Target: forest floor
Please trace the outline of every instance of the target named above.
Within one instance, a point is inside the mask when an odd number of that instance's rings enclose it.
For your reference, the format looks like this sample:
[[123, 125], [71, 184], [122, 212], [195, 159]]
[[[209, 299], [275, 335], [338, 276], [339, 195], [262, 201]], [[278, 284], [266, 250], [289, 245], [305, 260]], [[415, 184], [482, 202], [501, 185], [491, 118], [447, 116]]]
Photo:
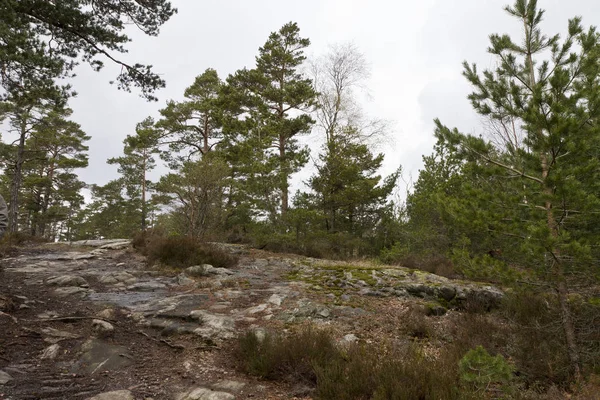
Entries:
[[124, 241], [90, 241], [71, 244], [22, 245], [12, 256], [0, 259], [0, 399], [92, 399], [96, 400], [167, 399], [172, 400], [311, 399], [311, 388], [297, 383], [263, 381], [245, 374], [236, 355], [237, 337], [249, 330], [283, 332], [306, 322], [328, 327], [340, 343], [358, 341], [373, 343], [394, 338], [400, 334], [411, 307], [416, 304], [424, 308], [438, 326], [451, 329], [454, 312], [449, 305], [471, 300], [492, 303], [503, 297], [500, 289], [475, 283], [455, 281], [424, 272], [360, 262], [349, 263], [320, 260], [292, 255], [275, 254], [233, 245], [219, 245], [240, 258], [237, 266], [230, 269], [208, 269], [195, 274], [153, 268]]

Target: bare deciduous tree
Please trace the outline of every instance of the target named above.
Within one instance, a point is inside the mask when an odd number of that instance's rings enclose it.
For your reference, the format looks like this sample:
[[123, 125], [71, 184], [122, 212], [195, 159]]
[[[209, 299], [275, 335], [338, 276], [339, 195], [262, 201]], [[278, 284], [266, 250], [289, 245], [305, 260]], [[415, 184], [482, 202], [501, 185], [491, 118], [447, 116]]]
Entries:
[[[381, 119], [367, 117], [357, 100], [358, 92], [367, 93], [364, 83], [370, 76], [369, 66], [363, 55], [353, 43], [344, 43], [330, 46], [328, 53], [311, 61], [310, 70], [316, 90], [319, 92], [318, 101], [319, 108], [314, 112], [317, 125], [324, 133], [327, 143], [331, 143], [335, 137], [343, 132], [353, 132], [356, 136], [355, 141], [362, 143], [367, 143], [374, 145], [386, 139], [389, 131], [389, 122]], [[344, 129], [351, 126], [354, 130]]]

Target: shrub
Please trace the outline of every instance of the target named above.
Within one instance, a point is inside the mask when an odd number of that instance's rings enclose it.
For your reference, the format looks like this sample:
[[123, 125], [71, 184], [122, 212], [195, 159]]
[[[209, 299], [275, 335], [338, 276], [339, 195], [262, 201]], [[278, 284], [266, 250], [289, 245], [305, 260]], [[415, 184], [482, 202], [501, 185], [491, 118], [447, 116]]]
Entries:
[[501, 385], [510, 383], [513, 377], [514, 367], [507, 362], [501, 355], [491, 356], [481, 345], [466, 353], [459, 363], [460, 380], [462, 384], [479, 392], [484, 392], [494, 385]]
[[335, 347], [332, 337], [325, 331], [308, 326], [293, 335], [286, 337], [267, 334], [262, 339], [253, 332], [248, 332], [239, 339], [238, 353], [244, 361], [246, 372], [266, 379], [284, 379], [294, 381], [299, 381], [315, 385], [317, 378], [314, 366], [323, 365], [341, 356]]
[[426, 339], [431, 337], [434, 332], [432, 324], [426, 316], [427, 311], [425, 306], [419, 305], [411, 305], [409, 309], [403, 314], [403, 323], [400, 329], [402, 332], [416, 339]]
[[285, 380], [291, 383], [298, 382], [312, 385], [315, 389], [316, 397], [320, 399], [358, 399], [397, 399], [401, 400], [426, 399], [452, 400], [459, 398], [455, 389], [458, 381], [457, 368], [457, 358], [443, 354], [435, 359], [427, 359], [415, 344], [402, 349], [358, 344], [354, 344], [341, 349], [336, 347], [332, 338], [328, 332], [310, 327], [288, 337], [267, 334], [262, 340], [253, 332], [247, 333], [240, 338], [238, 354], [242, 359], [246, 372], [267, 379]]
[[511, 344], [508, 348], [508, 354], [513, 358], [518, 369], [529, 384], [540, 383], [545, 385], [550, 384], [556, 384], [563, 387], [568, 387], [570, 380], [569, 362], [565, 339], [561, 323], [559, 307], [554, 296], [532, 291], [520, 291], [507, 294], [503, 301], [501, 312], [508, 322], [511, 330]]
[[200, 242], [195, 238], [187, 236], [173, 236], [167, 237], [160, 235], [153, 235], [152, 232], [137, 234], [133, 241], [134, 248], [138, 249], [142, 254], [146, 255], [150, 263], [160, 263], [175, 268], [184, 268], [195, 265], [209, 264], [215, 267], [231, 267], [237, 264], [238, 259], [224, 250], [210, 244]]
[[460, 398], [456, 389], [457, 377], [456, 360], [451, 353], [443, 352], [436, 358], [432, 359], [425, 356], [419, 347], [413, 345], [403, 349], [397, 350], [382, 362], [377, 375], [377, 388], [373, 396], [373, 400], [386, 400], [390, 399], [399, 400], [425, 399], [450, 400]]

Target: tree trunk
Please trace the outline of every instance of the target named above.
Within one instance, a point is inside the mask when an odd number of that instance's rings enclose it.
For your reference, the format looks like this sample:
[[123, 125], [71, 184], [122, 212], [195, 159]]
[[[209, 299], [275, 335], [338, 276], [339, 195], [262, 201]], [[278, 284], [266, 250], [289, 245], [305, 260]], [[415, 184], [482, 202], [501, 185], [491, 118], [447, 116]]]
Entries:
[[39, 235], [43, 237], [46, 233], [46, 228], [47, 224], [46, 221], [47, 213], [51, 199], [52, 195], [53, 183], [55, 169], [55, 165], [50, 165], [48, 175], [49, 180], [48, 184], [45, 188], [45, 195], [42, 203], [41, 212], [42, 217], [40, 223], [39, 231]]
[[286, 158], [286, 154], [285, 147], [286, 141], [284, 136], [280, 134], [279, 143], [280, 172], [281, 180], [281, 184], [280, 188], [281, 192], [281, 216], [284, 217], [288, 211], [288, 207], [289, 203], [288, 196], [289, 185], [288, 180], [287, 166], [285, 158]]
[[143, 158], [142, 175], [142, 179], [141, 202], [141, 229], [143, 233], [146, 229], [146, 220], [147, 216], [146, 203], [146, 158], [147, 156], [145, 148], [144, 150]]
[[19, 198], [19, 194], [22, 182], [22, 167], [24, 162], [25, 142], [27, 132], [26, 123], [23, 117], [21, 122], [19, 142], [12, 183], [11, 188], [11, 197], [9, 213], [9, 231], [14, 233], [18, 231], [18, 220]]

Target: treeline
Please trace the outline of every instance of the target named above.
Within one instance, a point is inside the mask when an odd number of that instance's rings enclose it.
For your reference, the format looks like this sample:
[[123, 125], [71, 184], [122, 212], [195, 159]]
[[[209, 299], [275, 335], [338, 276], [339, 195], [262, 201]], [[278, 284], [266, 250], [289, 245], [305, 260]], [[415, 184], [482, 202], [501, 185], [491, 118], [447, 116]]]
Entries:
[[[384, 179], [379, 173], [384, 155], [374, 153], [370, 146], [387, 133], [385, 122], [365, 117], [356, 99], [356, 91], [369, 75], [366, 62], [358, 50], [350, 45], [333, 46], [329, 53], [315, 60], [306, 60], [305, 52], [311, 42], [302, 36], [296, 23], [290, 23], [273, 33], [259, 50], [254, 67], [241, 69], [222, 80], [214, 69], [207, 69], [183, 92], [183, 100], [170, 100], [158, 115], [146, 118], [124, 142], [123, 155], [107, 161], [117, 165], [120, 177], [102, 186], [91, 186], [93, 201], [78, 213], [74, 238], [107, 237], [128, 237], [147, 228], [159, 229], [170, 235], [188, 235], [202, 240], [244, 242], [276, 250], [293, 251], [316, 256], [373, 256], [392, 241], [389, 231], [397, 222], [390, 196], [396, 185], [398, 172]], [[316, 172], [307, 182], [308, 191], [291, 193], [291, 188], [302, 186], [292, 181], [294, 174], [309, 163], [314, 163]], [[172, 170], [155, 182], [148, 179], [148, 174], [160, 160]], [[312, 155], [301, 138], [309, 136], [323, 145], [318, 155]]]

